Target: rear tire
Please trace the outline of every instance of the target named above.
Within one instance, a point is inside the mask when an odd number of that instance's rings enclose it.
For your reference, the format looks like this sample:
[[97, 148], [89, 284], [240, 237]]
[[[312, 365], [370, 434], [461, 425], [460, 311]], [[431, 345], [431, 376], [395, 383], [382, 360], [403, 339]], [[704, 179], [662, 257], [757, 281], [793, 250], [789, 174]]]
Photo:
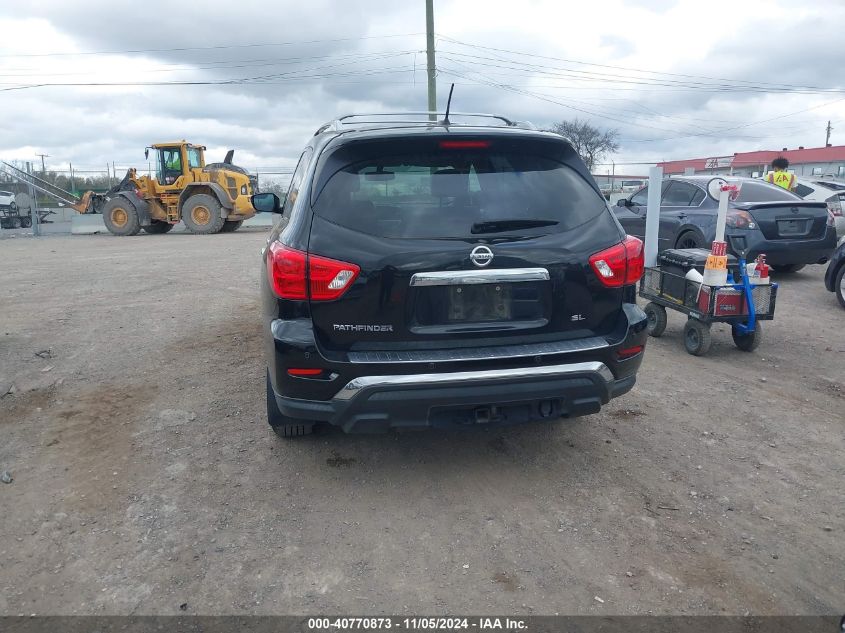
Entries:
[[189, 197], [182, 206], [181, 215], [184, 223], [191, 233], [198, 234], [212, 234], [220, 232], [225, 222], [221, 214], [222, 208], [220, 202], [212, 196], [207, 194], [196, 194]]
[[772, 265], [772, 269], [777, 273], [784, 274], [794, 273], [799, 271], [805, 267], [805, 264], [794, 264], [792, 265]]
[[677, 239], [675, 247], [677, 249], [685, 249], [702, 248], [705, 246], [704, 241], [698, 234], [693, 231], [688, 231], [681, 234]]
[[102, 209], [103, 220], [108, 230], [113, 234], [121, 236], [130, 236], [135, 235], [141, 230], [140, 221], [137, 210], [124, 196], [118, 196], [106, 202]]
[[732, 337], [737, 348], [743, 351], [750, 352], [756, 350], [762, 340], [762, 325], [759, 321], [755, 323], [755, 331], [749, 334], [740, 334], [736, 328], [732, 326]]
[[234, 221], [230, 221], [226, 220], [224, 224], [220, 231], [222, 233], [229, 233], [237, 231], [241, 226], [243, 224], [243, 220]]
[[284, 415], [279, 409], [275, 397], [268, 371], [266, 378], [266, 400], [268, 421], [274, 433], [280, 437], [287, 439], [311, 434], [313, 431], [314, 424], [295, 420]]
[[163, 234], [167, 233], [173, 229], [174, 225], [161, 221], [153, 220], [149, 226], [144, 226], [143, 229], [146, 233], [153, 234]]
[[666, 311], [664, 307], [651, 302], [645, 306], [644, 311], [647, 317], [647, 330], [649, 335], [656, 338], [661, 336], [664, 332], [666, 328], [668, 320]]
[[21, 217], [21, 227], [24, 228], [30, 228], [32, 225], [32, 218], [30, 217]]
[[699, 321], [691, 318], [687, 322], [684, 328], [684, 343], [686, 351], [690, 354], [696, 356], [702, 356], [708, 352], [712, 342], [710, 326]]
[[845, 308], [845, 265], [841, 265], [835, 278], [834, 291], [841, 306], [841, 307]]

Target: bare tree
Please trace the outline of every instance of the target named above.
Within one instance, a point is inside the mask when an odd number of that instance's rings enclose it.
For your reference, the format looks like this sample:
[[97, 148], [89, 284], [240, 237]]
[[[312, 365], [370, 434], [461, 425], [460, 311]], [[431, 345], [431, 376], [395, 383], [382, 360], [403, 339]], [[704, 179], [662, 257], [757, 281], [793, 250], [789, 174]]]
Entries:
[[603, 131], [591, 125], [586, 121], [577, 118], [571, 121], [563, 121], [553, 124], [549, 131], [559, 134], [570, 140], [574, 148], [584, 161], [588, 169], [592, 171], [596, 163], [606, 154], [615, 152], [619, 149], [618, 138], [618, 130], [612, 129]]

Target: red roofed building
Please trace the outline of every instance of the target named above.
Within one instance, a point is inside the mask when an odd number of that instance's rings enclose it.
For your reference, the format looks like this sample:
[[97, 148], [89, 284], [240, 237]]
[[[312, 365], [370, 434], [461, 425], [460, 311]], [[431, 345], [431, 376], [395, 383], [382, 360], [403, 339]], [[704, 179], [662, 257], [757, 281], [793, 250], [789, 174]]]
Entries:
[[658, 163], [663, 169], [666, 175], [691, 173], [704, 174], [729, 174], [756, 177], [760, 177], [770, 170], [771, 161], [780, 156], [787, 158], [790, 163], [789, 171], [798, 176], [824, 176], [845, 178], [845, 146], [829, 146], [817, 148], [799, 148], [790, 150], [784, 147], [781, 151], [769, 150], [736, 153], [731, 156], [723, 156], [673, 161]]

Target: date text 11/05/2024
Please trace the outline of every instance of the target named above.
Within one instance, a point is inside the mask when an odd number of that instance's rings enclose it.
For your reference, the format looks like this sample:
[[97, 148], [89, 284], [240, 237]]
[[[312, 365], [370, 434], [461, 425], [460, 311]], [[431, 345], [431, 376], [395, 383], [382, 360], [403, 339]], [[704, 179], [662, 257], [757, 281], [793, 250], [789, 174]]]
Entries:
[[400, 629], [436, 631], [459, 630], [524, 630], [526, 626], [525, 620], [496, 617], [457, 618], [441, 617], [405, 617], [401, 618], [381, 617], [347, 617], [345, 618], [309, 618], [307, 623], [308, 631], [378, 630]]

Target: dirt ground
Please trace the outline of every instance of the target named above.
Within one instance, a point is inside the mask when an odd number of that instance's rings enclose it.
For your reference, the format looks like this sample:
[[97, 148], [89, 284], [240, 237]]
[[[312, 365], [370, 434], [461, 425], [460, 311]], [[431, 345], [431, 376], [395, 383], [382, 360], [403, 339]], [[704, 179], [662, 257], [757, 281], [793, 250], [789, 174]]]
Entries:
[[0, 614], [228, 614], [412, 613], [622, 614], [832, 614], [845, 610], [845, 383], [845, 314], [823, 286], [821, 265], [782, 279], [777, 321], [765, 324], [765, 342], [753, 355], [734, 349], [727, 328], [718, 329], [710, 355], [695, 359], [682, 351], [682, 316], [672, 315], [664, 338], [650, 341], [636, 390], [591, 417], [496, 431], [345, 436], [337, 433], [285, 442], [269, 432], [264, 415], [264, 370], [258, 319], [259, 253], [266, 231], [211, 236], [57, 237], [0, 240], [0, 449], [0, 469], [11, 472], [13, 483], [0, 485]]

